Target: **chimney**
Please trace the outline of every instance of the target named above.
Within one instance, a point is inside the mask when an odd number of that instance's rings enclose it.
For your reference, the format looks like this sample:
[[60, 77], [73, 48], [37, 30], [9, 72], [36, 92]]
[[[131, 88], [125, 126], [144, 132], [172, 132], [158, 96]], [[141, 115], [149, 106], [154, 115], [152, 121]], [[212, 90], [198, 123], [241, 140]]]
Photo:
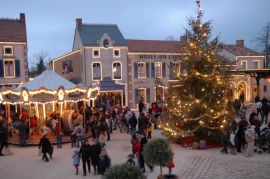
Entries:
[[187, 37], [185, 36], [180, 36], [180, 42], [186, 43], [187, 39]]
[[244, 47], [244, 40], [236, 40], [236, 46], [239, 46]]
[[24, 13], [20, 13], [20, 22], [25, 23], [25, 14]]
[[82, 19], [81, 18], [77, 18], [76, 21], [76, 27], [81, 27], [82, 25]]

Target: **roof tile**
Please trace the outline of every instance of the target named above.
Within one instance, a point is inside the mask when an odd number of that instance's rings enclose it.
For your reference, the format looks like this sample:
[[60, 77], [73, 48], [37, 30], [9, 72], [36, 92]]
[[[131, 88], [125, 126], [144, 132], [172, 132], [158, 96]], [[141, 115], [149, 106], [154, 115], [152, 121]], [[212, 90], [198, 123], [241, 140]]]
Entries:
[[14, 20], [10, 19], [0, 19], [0, 42], [27, 42], [26, 28], [26, 24], [18, 19]]
[[185, 53], [185, 51], [183, 48], [184, 43], [180, 41], [175, 41], [149, 40], [127, 40], [129, 53], [130, 52], [144, 52], [169, 53]]

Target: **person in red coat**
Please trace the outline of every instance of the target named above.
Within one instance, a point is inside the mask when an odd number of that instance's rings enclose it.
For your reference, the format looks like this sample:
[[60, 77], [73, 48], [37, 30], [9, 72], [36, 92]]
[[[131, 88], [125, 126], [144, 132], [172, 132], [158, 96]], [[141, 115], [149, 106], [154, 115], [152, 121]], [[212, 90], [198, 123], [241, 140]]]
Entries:
[[175, 166], [173, 160], [173, 159], [172, 157], [169, 161], [168, 165], [167, 166], [168, 170], [169, 168], [169, 173], [171, 176], [172, 170], [172, 168], [176, 167]]

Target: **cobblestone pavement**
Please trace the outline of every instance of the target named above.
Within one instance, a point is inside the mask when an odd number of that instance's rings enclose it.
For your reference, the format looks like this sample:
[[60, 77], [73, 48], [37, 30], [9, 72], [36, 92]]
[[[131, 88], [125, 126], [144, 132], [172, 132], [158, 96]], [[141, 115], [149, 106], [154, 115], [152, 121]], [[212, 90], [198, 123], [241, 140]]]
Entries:
[[229, 179], [238, 179], [243, 178], [248, 179], [252, 179], [256, 178], [265, 179], [269, 178], [270, 174], [270, 161], [260, 161], [252, 159], [235, 159], [227, 158], [205, 157], [201, 157], [197, 156], [195, 157], [191, 157], [184, 167], [182, 168], [178, 174], [179, 178], [188, 179], [206, 178], [209, 179]]
[[[237, 155], [225, 154], [220, 153], [221, 148], [216, 148], [205, 150], [189, 150], [178, 145], [172, 145], [174, 156], [175, 169], [173, 167], [173, 173], [178, 175], [182, 179], [198, 179], [196, 178], [215, 179], [266, 179], [270, 179], [270, 156], [267, 152], [262, 154], [254, 153], [251, 158], [245, 158], [243, 153], [237, 153]], [[46, 179], [72, 179], [83, 178], [100, 179], [100, 176], [93, 176], [93, 173], [87, 173], [87, 177], [83, 177], [82, 168], [80, 165], [79, 175], [75, 176], [75, 170], [73, 167], [71, 157], [73, 153], [73, 150], [69, 144], [64, 144], [62, 149], [54, 149], [53, 159], [46, 163], [42, 161], [38, 155], [38, 147], [36, 146], [21, 148], [17, 146], [11, 146], [10, 149], [14, 154], [0, 157], [0, 179], [35, 179], [39, 178]], [[106, 142], [106, 147], [112, 164], [118, 164], [126, 162], [126, 156], [131, 153], [130, 135], [124, 133], [120, 133], [118, 129], [111, 134], [111, 141]], [[156, 179], [160, 172], [159, 167], [155, 167], [154, 171], [150, 173], [150, 169], [146, 167], [146, 174], [149, 179]], [[161, 130], [154, 130], [152, 134], [152, 138], [161, 137]], [[163, 173], [167, 173], [168, 169], [163, 167]], [[4, 148], [4, 154], [8, 153]], [[249, 111], [253, 109], [250, 107]], [[248, 112], [248, 117], [250, 112]]]

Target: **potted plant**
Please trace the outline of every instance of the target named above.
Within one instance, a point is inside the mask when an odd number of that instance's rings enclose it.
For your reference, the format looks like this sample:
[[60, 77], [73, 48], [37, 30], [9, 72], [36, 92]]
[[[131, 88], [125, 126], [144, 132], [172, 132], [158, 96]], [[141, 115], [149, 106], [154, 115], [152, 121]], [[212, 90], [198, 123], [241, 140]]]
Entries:
[[160, 138], [156, 139], [154, 139], [146, 143], [143, 149], [142, 154], [144, 158], [145, 162], [152, 166], [159, 166], [160, 168], [160, 175], [156, 178], [161, 179], [177, 179], [179, 178], [175, 175], [163, 175], [162, 171], [162, 167], [166, 167], [173, 156], [172, 148], [170, 146], [169, 142], [164, 139]]
[[128, 163], [124, 163], [122, 164], [117, 164], [110, 167], [104, 174], [103, 179], [147, 179], [147, 178], [144, 174], [139, 168], [134, 165]]

